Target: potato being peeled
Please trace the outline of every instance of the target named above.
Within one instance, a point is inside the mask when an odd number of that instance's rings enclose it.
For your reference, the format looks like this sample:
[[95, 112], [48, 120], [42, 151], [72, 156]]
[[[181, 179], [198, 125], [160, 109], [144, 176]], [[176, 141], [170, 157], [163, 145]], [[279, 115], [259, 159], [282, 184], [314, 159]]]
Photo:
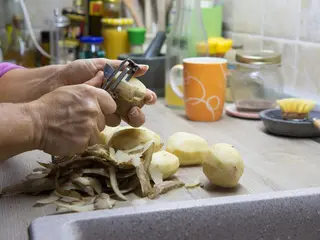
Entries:
[[141, 81], [136, 78], [131, 78], [129, 81], [130, 84], [136, 87], [142, 92], [146, 93], [147, 92], [147, 88], [146, 87]]
[[239, 153], [235, 148], [235, 147], [229, 144], [223, 143], [219, 143], [212, 146], [210, 150], [210, 153], [204, 161], [203, 164], [203, 171], [206, 176], [212, 184], [222, 187], [236, 187], [244, 171], [244, 163], [242, 158]]
[[210, 152], [210, 148], [207, 142], [202, 138], [196, 135], [190, 133], [184, 132], [178, 132], [169, 137], [166, 150], [171, 153], [175, 155], [179, 158], [180, 165], [194, 165], [201, 164]]
[[129, 81], [124, 80], [124, 79], [118, 84], [116, 88], [112, 90], [112, 96], [117, 105], [117, 108], [116, 113], [120, 115], [123, 119], [127, 119], [128, 118], [128, 114], [131, 108], [134, 107], [142, 108], [145, 104], [145, 97], [147, 90], [147, 89], [144, 84], [137, 79], [135, 78], [134, 78]]

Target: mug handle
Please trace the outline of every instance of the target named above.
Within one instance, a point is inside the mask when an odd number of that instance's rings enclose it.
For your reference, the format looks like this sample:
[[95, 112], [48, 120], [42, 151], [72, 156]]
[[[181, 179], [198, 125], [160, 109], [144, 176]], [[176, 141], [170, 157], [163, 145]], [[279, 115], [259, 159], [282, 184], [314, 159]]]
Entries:
[[179, 88], [175, 80], [178, 75], [177, 72], [179, 71], [183, 71], [183, 66], [182, 64], [178, 64], [171, 68], [170, 73], [170, 85], [174, 93], [181, 99], [185, 98], [184, 97], [184, 94], [182, 92]]

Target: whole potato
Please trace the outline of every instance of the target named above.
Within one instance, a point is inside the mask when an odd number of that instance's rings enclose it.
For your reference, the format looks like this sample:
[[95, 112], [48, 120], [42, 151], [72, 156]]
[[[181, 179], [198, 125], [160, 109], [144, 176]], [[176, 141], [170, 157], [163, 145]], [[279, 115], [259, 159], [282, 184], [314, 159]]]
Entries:
[[235, 147], [229, 144], [223, 143], [219, 143], [212, 146], [210, 150], [210, 153], [204, 161], [203, 164], [203, 171], [206, 176], [212, 184], [222, 187], [235, 187], [238, 183], [244, 171], [244, 163], [242, 158], [239, 153], [235, 148]]
[[166, 150], [171, 153], [175, 155], [179, 158], [180, 165], [192, 165], [201, 164], [209, 153], [210, 149], [208, 144], [205, 139], [193, 134], [185, 132], [178, 132], [169, 137]]
[[179, 167], [179, 161], [178, 157], [173, 154], [166, 151], [160, 151], [153, 153], [151, 163], [149, 167], [150, 174], [154, 168], [155, 169], [161, 173], [162, 177], [162, 179], [166, 179], [170, 177], [176, 173]]

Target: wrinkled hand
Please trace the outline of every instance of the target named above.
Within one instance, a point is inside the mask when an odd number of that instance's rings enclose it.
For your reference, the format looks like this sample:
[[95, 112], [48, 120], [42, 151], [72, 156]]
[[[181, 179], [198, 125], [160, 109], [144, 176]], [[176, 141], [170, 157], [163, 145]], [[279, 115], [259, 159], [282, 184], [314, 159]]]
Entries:
[[61, 156], [74, 154], [83, 152], [89, 146], [101, 142], [100, 132], [105, 128], [105, 124], [108, 117], [116, 111], [116, 104], [109, 94], [104, 90], [87, 85], [81, 83], [81, 85], [61, 87], [33, 102], [29, 103], [29, 110], [35, 124], [36, 133], [35, 134], [35, 142], [39, 149], [53, 155], [57, 155]]
[[[101, 58], [97, 58], [95, 59], [85, 59], [77, 60], [73, 62], [66, 65], [61, 71], [59, 75], [63, 82], [63, 85], [73, 85], [85, 83], [86, 84], [97, 87], [101, 87], [104, 76], [103, 75], [103, 70], [106, 63], [116, 68], [123, 62], [119, 60], [112, 60]], [[145, 121], [145, 117], [140, 108], [134, 107], [129, 113], [127, 122], [131, 125], [135, 127], [141, 126]], [[120, 117], [116, 114], [110, 114], [106, 120], [106, 124], [110, 126], [115, 126], [119, 125], [121, 121]], [[147, 105], [151, 105], [155, 103], [157, 99], [156, 93], [148, 89], [146, 95], [145, 102]], [[134, 75], [137, 77], [144, 75], [147, 71], [149, 67], [146, 65], [140, 65], [140, 70]]]

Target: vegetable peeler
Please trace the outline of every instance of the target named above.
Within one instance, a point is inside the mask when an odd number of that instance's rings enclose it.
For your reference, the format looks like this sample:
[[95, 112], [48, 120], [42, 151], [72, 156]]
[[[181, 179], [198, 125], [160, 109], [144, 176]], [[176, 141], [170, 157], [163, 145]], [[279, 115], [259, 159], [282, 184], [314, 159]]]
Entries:
[[129, 81], [133, 76], [140, 68], [139, 67], [135, 62], [128, 58], [121, 63], [117, 69], [115, 69], [111, 66], [108, 64], [105, 65], [104, 70], [104, 81], [102, 85], [102, 89], [112, 93], [118, 86], [122, 80]]

